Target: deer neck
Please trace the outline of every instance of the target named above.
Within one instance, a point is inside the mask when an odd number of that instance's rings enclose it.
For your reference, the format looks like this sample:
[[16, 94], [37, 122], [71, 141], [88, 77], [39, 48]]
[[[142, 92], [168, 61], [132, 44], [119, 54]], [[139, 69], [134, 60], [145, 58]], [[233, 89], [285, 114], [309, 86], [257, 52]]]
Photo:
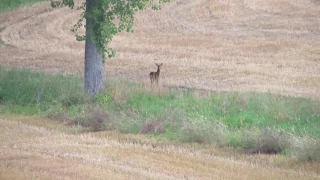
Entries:
[[158, 76], [160, 73], [160, 68], [158, 67], [156, 74], [157, 73]]

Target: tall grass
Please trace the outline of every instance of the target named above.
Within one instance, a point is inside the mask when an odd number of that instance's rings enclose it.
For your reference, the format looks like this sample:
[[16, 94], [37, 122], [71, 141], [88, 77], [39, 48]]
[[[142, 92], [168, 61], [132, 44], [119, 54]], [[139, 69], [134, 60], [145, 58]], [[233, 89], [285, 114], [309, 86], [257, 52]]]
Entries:
[[74, 76], [52, 75], [45, 75], [42, 73], [34, 73], [27, 70], [21, 70], [17, 69], [7, 70], [0, 67], [0, 100], [3, 105], [5, 105], [1, 110], [5, 112], [13, 111], [15, 113], [27, 114], [30, 115], [48, 111], [48, 110], [56, 107], [67, 108], [73, 105], [80, 104], [84, 102], [83, 84], [81, 78]]
[[266, 93], [241, 93], [235, 92], [213, 93], [208, 97], [196, 97], [191, 91], [178, 89], [172, 90], [164, 90], [160, 94], [146, 87], [142, 84], [136, 84], [121, 80], [109, 80], [105, 91], [94, 99], [87, 98], [83, 91], [83, 79], [75, 76], [49, 75], [16, 69], [8, 70], [0, 67], [0, 112], [13, 114], [42, 115], [65, 121], [69, 124], [86, 126], [95, 131], [102, 130], [114, 130], [126, 133], [145, 133], [153, 136], [162, 137], [177, 141], [187, 142], [210, 143], [235, 147], [256, 153], [263, 152], [286, 152], [295, 156], [302, 155], [301, 159], [320, 160], [320, 155], [314, 152], [319, 149], [320, 131], [320, 102], [306, 98], [288, 97]]
[[35, 2], [46, 1], [44, 0], [1, 0], [0, 3], [0, 11], [11, 9], [17, 8], [23, 5], [37, 3]]
[[200, 121], [207, 123], [216, 121], [225, 125], [234, 130], [256, 128], [270, 128], [302, 136], [306, 135], [311, 137], [320, 138], [320, 113], [319, 102], [310, 100], [310, 99], [286, 97], [278, 95], [255, 93], [239, 93], [235, 92], [223, 93], [214, 93], [208, 98], [196, 98], [193, 94], [187, 93], [179, 96], [172, 92], [159, 97], [155, 94], [145, 93], [138, 93], [129, 98], [123, 106], [128, 111], [134, 109], [137, 113], [138, 119], [155, 119], [168, 113], [176, 111], [183, 112], [179, 117], [193, 121]]

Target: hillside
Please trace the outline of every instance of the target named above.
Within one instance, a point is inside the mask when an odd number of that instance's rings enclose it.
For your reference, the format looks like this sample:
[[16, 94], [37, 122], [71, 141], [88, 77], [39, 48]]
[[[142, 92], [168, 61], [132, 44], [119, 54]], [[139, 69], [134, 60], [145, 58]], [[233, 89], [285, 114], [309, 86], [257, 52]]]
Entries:
[[[253, 91], [278, 93], [286, 95], [319, 97], [320, 91], [320, 2], [312, 0], [303, 1], [277, 0], [266, 1], [258, 0], [252, 1], [246, 0], [242, 1], [184, 0], [178, 0], [170, 4], [165, 5], [161, 11], [149, 11], [137, 13], [134, 34], [123, 33], [115, 38], [112, 47], [118, 52], [116, 58], [107, 60], [106, 68], [108, 77], [123, 77], [135, 80], [148, 82], [148, 73], [156, 69], [155, 62], [163, 62], [162, 85], [168, 87], [182, 87], [214, 91]], [[45, 72], [83, 73], [84, 44], [76, 41], [70, 30], [72, 26], [76, 21], [80, 12], [75, 12], [66, 8], [52, 11], [47, 3], [41, 3], [36, 5], [0, 14], [0, 40], [0, 64], [9, 67], [22, 67]]]
[[[88, 99], [82, 89], [83, 80], [77, 76], [60, 76], [59, 74], [83, 75], [84, 63], [84, 43], [76, 41], [70, 30], [81, 12], [63, 8], [53, 10], [47, 1], [0, 13], [0, 175], [0, 179], [274, 179], [320, 179], [319, 139], [320, 57], [320, 3], [316, 0], [241, 0], [177, 0], [172, 3], [164, 5], [161, 11], [148, 10], [136, 13], [135, 33], [122, 33], [116, 36], [110, 47], [117, 51], [117, 57], [106, 60], [108, 90], [95, 100]], [[155, 63], [162, 63], [160, 91], [149, 89], [149, 73], [156, 70]], [[254, 154], [256, 148], [263, 148], [265, 144], [273, 146], [275, 141], [278, 154]], [[6, 70], [13, 67], [24, 68], [32, 71]], [[148, 124], [154, 124], [150, 131], [144, 130]], [[218, 91], [209, 97], [197, 96]], [[193, 94], [183, 88], [195, 90]], [[293, 147], [280, 147], [292, 143]], [[245, 147], [245, 142], [252, 146]]]

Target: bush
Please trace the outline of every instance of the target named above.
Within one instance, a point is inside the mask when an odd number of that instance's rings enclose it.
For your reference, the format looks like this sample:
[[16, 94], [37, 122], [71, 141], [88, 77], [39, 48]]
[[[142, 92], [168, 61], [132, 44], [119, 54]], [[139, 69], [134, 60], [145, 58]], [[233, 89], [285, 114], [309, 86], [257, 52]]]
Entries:
[[96, 132], [99, 131], [107, 130], [111, 130], [115, 129], [115, 124], [110, 119], [109, 115], [106, 113], [101, 109], [100, 108], [93, 105], [88, 105], [85, 109], [85, 113], [79, 117], [75, 118], [79, 124], [83, 125], [82, 126], [90, 128], [91, 130]]
[[267, 129], [262, 132], [256, 131], [251, 131], [253, 132], [257, 132], [260, 134], [254, 133], [245, 133], [243, 137], [243, 141], [245, 152], [245, 153], [250, 154], [276, 154], [281, 153], [289, 149], [290, 145], [289, 138], [285, 135], [274, 130]]
[[180, 139], [185, 142], [207, 143], [212, 143], [216, 144], [220, 146], [225, 145], [227, 141], [226, 139], [230, 132], [228, 130], [226, 126], [219, 122], [214, 120], [206, 122], [188, 120], [190, 121], [186, 122], [185, 122], [181, 128], [182, 133]]
[[291, 149], [292, 155], [298, 159], [300, 161], [320, 161], [320, 141], [311, 138], [305, 137], [301, 138], [297, 137], [293, 137], [292, 140], [294, 142], [292, 145]]
[[160, 121], [147, 121], [142, 128], [140, 132], [142, 134], [146, 134], [150, 133], [157, 134], [161, 134], [165, 133], [165, 128], [162, 122]]

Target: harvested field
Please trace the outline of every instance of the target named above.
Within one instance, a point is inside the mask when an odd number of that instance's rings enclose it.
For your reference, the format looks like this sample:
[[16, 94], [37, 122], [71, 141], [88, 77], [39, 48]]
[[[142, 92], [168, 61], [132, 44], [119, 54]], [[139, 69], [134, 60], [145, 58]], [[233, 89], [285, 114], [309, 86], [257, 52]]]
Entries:
[[[257, 0], [251, 1], [247, 0], [241, 1], [232, 0], [227, 2], [219, 0], [178, 0], [170, 4], [165, 5], [161, 11], [149, 10], [136, 14], [135, 33], [131, 34], [123, 33], [116, 37], [111, 45], [117, 52], [117, 58], [107, 60], [106, 69], [108, 77], [115, 78], [122, 77], [134, 80], [148, 82], [148, 73], [156, 69], [154, 63], [159, 62], [165, 63], [162, 72], [162, 85], [168, 87], [182, 87], [212, 91], [248, 91], [269, 92], [295, 96], [306, 96], [319, 99], [320, 88], [320, 3], [313, 0], [301, 1], [277, 0], [267, 1]], [[84, 44], [76, 41], [70, 30], [72, 26], [76, 21], [80, 12], [73, 11], [66, 8], [55, 10], [50, 9], [48, 2], [38, 4], [7, 12], [0, 13], [0, 64], [6, 67], [21, 67], [51, 73], [61, 72], [83, 74]]]
[[315, 179], [320, 178], [319, 173], [319, 164], [305, 163], [297, 164], [295, 163], [291, 164], [287, 158], [281, 155], [266, 156], [266, 155], [249, 156], [245, 155], [232, 155], [232, 151], [223, 149], [219, 150], [214, 150], [213, 148], [200, 145], [178, 145], [166, 142], [162, 142], [136, 135], [126, 135], [110, 132], [89, 133], [79, 132], [73, 128], [67, 127], [41, 119], [34, 117], [17, 117], [13, 118], [0, 118], [0, 179], [122, 179], [242, 179]]
[[[166, 4], [161, 11], [147, 10], [136, 14], [135, 30], [133, 34], [122, 33], [115, 38], [111, 45], [117, 52], [116, 58], [107, 60], [106, 69], [108, 78], [126, 78], [133, 81], [149, 83], [148, 74], [156, 69], [155, 63], [162, 62], [161, 83], [163, 87], [178, 87], [189, 88], [208, 92], [213, 91], [247, 91], [268, 92], [291, 96], [302, 96], [320, 99], [320, 2], [315, 0], [271, 0], [267, 1], [257, 0], [230, 1], [214, 0], [177, 0], [170, 4]], [[149, 138], [145, 136], [110, 132], [89, 133], [78, 127], [69, 127], [37, 117], [0, 117], [0, 179], [156, 179], [320, 179], [319, 162], [301, 162], [283, 155], [245, 155], [231, 148], [200, 144], [182, 144]], [[73, 11], [67, 8], [52, 10], [48, 2], [43, 2], [34, 5], [0, 13], [0, 65], [8, 68], [15, 67], [24, 68], [48, 73], [83, 74], [84, 64], [84, 43], [76, 41], [70, 30], [81, 12]]]

